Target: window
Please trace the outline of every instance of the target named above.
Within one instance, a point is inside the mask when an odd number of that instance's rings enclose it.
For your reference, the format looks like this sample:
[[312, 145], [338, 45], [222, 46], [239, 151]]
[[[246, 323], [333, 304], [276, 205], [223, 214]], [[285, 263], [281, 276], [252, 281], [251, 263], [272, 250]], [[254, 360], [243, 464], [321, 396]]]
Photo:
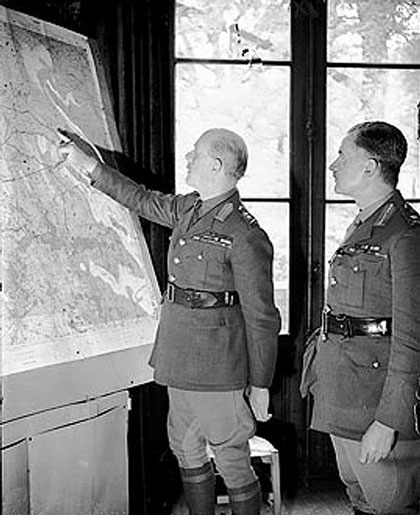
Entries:
[[[331, 162], [339, 147], [342, 138], [348, 129], [356, 123], [374, 119], [387, 121], [401, 129], [408, 141], [408, 155], [401, 172], [398, 186], [404, 196], [418, 209], [420, 200], [419, 110], [420, 106], [420, 9], [416, 2], [401, 0], [386, 1], [378, 0], [364, 1], [328, 0], [327, 51], [327, 163]], [[327, 260], [341, 240], [356, 211], [355, 205], [334, 193], [332, 175], [327, 173], [326, 248]]]
[[202, 131], [213, 126], [224, 126], [239, 132], [248, 143], [251, 157], [247, 174], [239, 183], [240, 192], [247, 206], [270, 236], [275, 248], [274, 274], [277, 303], [285, 321], [282, 338], [279, 379], [274, 403], [276, 416], [294, 425], [301, 445], [299, 459], [308, 464], [306, 474], [336, 474], [329, 439], [320, 433], [307, 433], [309, 402], [304, 406], [298, 392], [303, 343], [307, 334], [319, 325], [324, 296], [324, 273], [328, 267], [327, 262], [341, 241], [356, 212], [356, 207], [352, 200], [335, 194], [333, 181], [328, 166], [335, 157], [342, 139], [351, 125], [369, 119], [383, 119], [398, 126], [408, 139], [409, 153], [400, 175], [399, 187], [403, 194], [416, 208], [420, 209], [420, 1], [413, 0], [176, 0], [175, 48], [176, 188], [178, 192], [187, 191], [184, 183], [185, 155]]
[[289, 1], [267, 0], [181, 0], [176, 3], [175, 26], [176, 47], [175, 92], [176, 192], [188, 192], [185, 182], [185, 156], [203, 131], [212, 127], [225, 127], [239, 133], [247, 141], [250, 157], [247, 172], [238, 185], [244, 203], [268, 234], [274, 246], [274, 278], [276, 302], [282, 314], [284, 332], [288, 332], [289, 306], [289, 224], [290, 202], [289, 144], [290, 54], [290, 16]]
[[[318, 2], [295, 1], [297, 17], [291, 17], [290, 0], [177, 0], [175, 17], [175, 91], [176, 191], [187, 192], [185, 181], [185, 156], [201, 132], [211, 127], [227, 127], [240, 133], [249, 144], [250, 158], [247, 174], [238, 184], [244, 202], [270, 236], [275, 248], [274, 269], [276, 300], [284, 319], [283, 333], [289, 330], [290, 211], [291, 205], [290, 178], [290, 97], [300, 102], [290, 89], [293, 60], [290, 35], [299, 15], [319, 11]], [[420, 109], [420, 15], [418, 3], [409, 0], [369, 1], [328, 0], [326, 4], [327, 50], [325, 65], [326, 95], [326, 117], [322, 121], [326, 129], [326, 165], [332, 161], [347, 130], [355, 123], [369, 119], [384, 119], [398, 126], [408, 138], [409, 153], [400, 176], [399, 187], [413, 205], [420, 203], [419, 113]], [[325, 259], [329, 258], [341, 240], [356, 211], [355, 203], [334, 193], [332, 175], [326, 170], [325, 221], [322, 213], [311, 213], [313, 225], [325, 224]], [[314, 100], [324, 93], [315, 91]]]

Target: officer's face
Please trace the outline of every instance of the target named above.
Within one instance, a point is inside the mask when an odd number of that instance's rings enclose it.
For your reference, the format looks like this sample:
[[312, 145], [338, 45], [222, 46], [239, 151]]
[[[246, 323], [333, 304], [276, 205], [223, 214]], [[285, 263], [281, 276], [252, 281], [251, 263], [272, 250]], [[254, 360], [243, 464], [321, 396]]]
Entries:
[[187, 172], [186, 183], [190, 186], [195, 188], [199, 191], [210, 181], [212, 180], [212, 176], [211, 172], [215, 163], [215, 159], [209, 153], [209, 149], [210, 139], [209, 135], [204, 135], [199, 138], [195, 144], [193, 150], [192, 150], [186, 154], [187, 164]]
[[358, 198], [359, 194], [365, 190], [366, 186], [366, 179], [365, 175], [366, 165], [371, 156], [363, 149], [354, 143], [355, 134], [349, 134], [343, 140], [340, 147], [337, 158], [330, 164], [329, 169], [333, 172], [333, 176], [335, 180], [335, 192], [341, 194], [354, 198]]

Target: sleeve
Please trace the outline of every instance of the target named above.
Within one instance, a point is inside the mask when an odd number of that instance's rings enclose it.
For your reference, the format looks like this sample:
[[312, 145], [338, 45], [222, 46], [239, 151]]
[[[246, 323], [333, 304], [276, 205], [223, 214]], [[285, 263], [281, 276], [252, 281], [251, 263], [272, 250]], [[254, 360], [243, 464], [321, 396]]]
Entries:
[[188, 196], [182, 195], [165, 194], [159, 191], [147, 190], [143, 185], [139, 185], [129, 178], [110, 166], [100, 164], [93, 171], [91, 175], [91, 185], [138, 215], [148, 220], [170, 228], [172, 228], [177, 224], [180, 217], [188, 202]]
[[390, 354], [387, 373], [380, 402], [378, 406], [375, 418], [380, 422], [400, 432], [406, 428], [415, 402], [415, 392], [417, 377], [420, 370], [420, 317], [419, 306], [420, 278], [420, 226], [409, 230], [404, 234], [392, 245], [391, 252], [392, 293], [392, 329]]
[[257, 228], [249, 231], [234, 243], [234, 251], [231, 259], [235, 285], [240, 301], [246, 331], [249, 372], [250, 370], [249, 384], [258, 387], [269, 387], [274, 375], [277, 355], [278, 335], [281, 325], [280, 315], [274, 303], [274, 297], [272, 273], [273, 255], [272, 245], [267, 236], [261, 229]]

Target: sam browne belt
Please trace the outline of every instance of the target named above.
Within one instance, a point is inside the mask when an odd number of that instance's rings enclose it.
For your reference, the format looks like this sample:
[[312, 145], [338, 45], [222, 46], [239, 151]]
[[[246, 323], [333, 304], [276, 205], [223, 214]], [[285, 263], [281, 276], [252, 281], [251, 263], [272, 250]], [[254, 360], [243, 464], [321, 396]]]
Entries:
[[174, 303], [184, 305], [192, 309], [202, 309], [232, 306], [239, 304], [239, 297], [237, 291], [228, 291], [218, 292], [202, 291], [191, 289], [185, 289], [178, 287], [169, 282], [165, 295], [166, 300]]
[[322, 314], [322, 333], [325, 337], [329, 333], [339, 334], [347, 338], [350, 338], [354, 336], [369, 336], [375, 338], [379, 338], [385, 336], [389, 336], [391, 333], [392, 318], [368, 318], [354, 317], [343, 314], [334, 315], [324, 311]]

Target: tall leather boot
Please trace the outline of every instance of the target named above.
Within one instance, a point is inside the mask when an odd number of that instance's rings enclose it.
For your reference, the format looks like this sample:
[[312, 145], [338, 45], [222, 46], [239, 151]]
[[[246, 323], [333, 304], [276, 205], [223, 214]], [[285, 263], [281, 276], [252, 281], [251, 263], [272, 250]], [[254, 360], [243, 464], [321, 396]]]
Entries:
[[190, 515], [214, 515], [215, 511], [215, 478], [213, 469], [210, 463], [208, 463], [201, 467], [188, 469], [180, 468], [186, 502], [190, 512]]
[[232, 515], [260, 515], [262, 504], [261, 488], [258, 479], [257, 481], [240, 488], [228, 489], [229, 498], [232, 511]]

